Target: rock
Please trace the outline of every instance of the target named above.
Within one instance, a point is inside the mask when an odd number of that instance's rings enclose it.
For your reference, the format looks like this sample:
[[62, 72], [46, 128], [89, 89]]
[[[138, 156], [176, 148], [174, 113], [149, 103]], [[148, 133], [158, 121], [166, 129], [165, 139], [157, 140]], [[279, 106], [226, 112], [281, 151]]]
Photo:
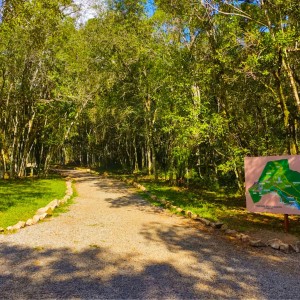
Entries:
[[42, 220], [47, 217], [48, 214], [46, 213], [40, 215], [40, 220]]
[[47, 209], [42, 215], [46, 213], [46, 215], [52, 215], [54, 210], [55, 210], [55, 207], [53, 206], [46, 206]]
[[59, 201], [56, 199], [52, 201], [46, 206], [49, 207], [54, 207], [55, 208], [59, 206]]
[[38, 215], [42, 214], [46, 212], [48, 208], [46, 207], [45, 207], [38, 209], [36, 212], [37, 216]]
[[63, 199], [62, 199], [60, 200], [59, 201], [59, 206], [60, 206], [66, 203], [67, 201]]
[[223, 223], [219, 222], [211, 222], [211, 227], [215, 228], [216, 229], [220, 229], [222, 227]]
[[224, 231], [228, 230], [228, 226], [225, 224], [224, 223], [221, 227], [221, 230]]
[[211, 221], [210, 226], [215, 229], [216, 227], [216, 223], [212, 222]]
[[176, 212], [180, 213], [184, 210], [183, 209], [178, 207], [176, 210]]
[[225, 232], [226, 234], [233, 235], [237, 233], [236, 230], [227, 229]]
[[281, 243], [283, 244], [280, 244], [279, 249], [281, 251], [288, 253], [290, 249], [290, 245], [285, 243]]
[[74, 191], [68, 191], [67, 189], [66, 196], [72, 196], [73, 192]]
[[196, 214], [193, 213], [191, 217], [193, 220], [198, 220], [199, 216], [200, 215]]
[[268, 241], [267, 242], [266, 244], [272, 248], [278, 250], [280, 249], [280, 245], [284, 244], [283, 243], [282, 241], [276, 238]]
[[52, 215], [54, 208], [55, 207], [50, 207], [46, 206], [46, 207], [41, 208], [37, 210], [36, 215], [42, 215], [46, 213], [46, 214], [51, 215]]
[[162, 199], [163, 200], [159, 200], [161, 204], [162, 203], [164, 205], [168, 204], [167, 203], [167, 201]]
[[67, 195], [65, 196], [64, 196], [63, 200], [68, 201], [71, 197], [72, 196]]
[[0, 232], [4, 232], [6, 230], [4, 228], [0, 227]]
[[294, 244], [289, 245], [289, 249], [292, 253], [293, 252], [299, 253], [300, 252], [300, 248], [298, 244], [298, 243]]
[[24, 228], [26, 224], [25, 223], [24, 221], [20, 221], [15, 225], [13, 226], [19, 229]]
[[32, 219], [34, 224], [35, 224], [40, 220], [40, 216], [42, 215], [35, 215]]
[[223, 223], [221, 222], [216, 222], [215, 224], [215, 228], [220, 229], [223, 225]]
[[243, 234], [242, 233], [241, 240], [244, 242], [248, 242], [250, 239], [249, 235]]
[[191, 218], [192, 216], [192, 212], [191, 211], [187, 211], [186, 210], [185, 215]]
[[260, 240], [250, 240], [249, 244], [253, 247], [266, 247], [267, 245], [265, 243]]
[[165, 205], [167, 208], [171, 207], [171, 204], [168, 200], [167, 202], [166, 200]]
[[9, 226], [5, 229], [8, 231], [13, 231], [14, 230], [13, 226]]
[[207, 226], [210, 226], [211, 224], [212, 223], [208, 220], [204, 218], [200, 218], [202, 217], [198, 218], [198, 220], [202, 223]]
[[249, 236], [242, 233], [238, 233], [237, 235], [236, 233], [236, 237], [242, 241], [244, 242], [248, 242], [250, 239], [250, 237]]
[[152, 195], [149, 197], [153, 200], [157, 200], [158, 199], [156, 195]]
[[146, 187], [142, 186], [141, 185], [140, 189], [145, 192], [147, 191]]
[[176, 208], [177, 210], [177, 206], [171, 205], [171, 208], [175, 210]]
[[34, 224], [33, 219], [28, 219], [25, 224], [27, 226], [35, 225]]

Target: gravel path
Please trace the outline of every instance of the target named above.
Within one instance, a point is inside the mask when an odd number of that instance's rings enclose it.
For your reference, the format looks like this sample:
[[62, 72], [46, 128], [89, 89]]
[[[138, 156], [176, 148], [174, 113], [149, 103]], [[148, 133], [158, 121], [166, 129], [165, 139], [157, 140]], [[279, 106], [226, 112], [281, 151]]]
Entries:
[[0, 235], [0, 299], [37, 299], [50, 298], [63, 299], [67, 298], [104, 299], [190, 299], [194, 298], [249, 299], [300, 299], [300, 271], [299, 254], [285, 254], [271, 250], [260, 250], [244, 248], [216, 235], [198, 229], [193, 221], [169, 214], [148, 204], [122, 183], [109, 179], [101, 178], [79, 171], [71, 171], [72, 175], [77, 177], [77, 190], [79, 195], [68, 212], [31, 227], [27, 227], [13, 235]]

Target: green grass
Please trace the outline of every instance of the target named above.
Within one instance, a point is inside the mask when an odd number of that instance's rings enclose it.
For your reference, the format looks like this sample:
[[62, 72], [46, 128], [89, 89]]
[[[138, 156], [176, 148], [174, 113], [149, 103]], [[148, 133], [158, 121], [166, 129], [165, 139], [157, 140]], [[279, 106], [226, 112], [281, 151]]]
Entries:
[[33, 216], [38, 208], [43, 207], [53, 200], [63, 198], [66, 188], [65, 179], [55, 177], [46, 179], [37, 179], [5, 180], [0, 180], [0, 227], [7, 228], [5, 227], [13, 225], [20, 221], [25, 221]]
[[[169, 201], [174, 205], [180, 207], [185, 210], [189, 210], [203, 217], [212, 221], [219, 221], [228, 225], [231, 229], [235, 229], [242, 232], [252, 232], [262, 229], [284, 232], [283, 219], [283, 215], [270, 214], [264, 213], [251, 213], [246, 210], [246, 205], [245, 196], [223, 191], [224, 190], [213, 191], [202, 189], [190, 189], [170, 186], [165, 182], [162, 181], [156, 182], [149, 179], [141, 178], [138, 181], [145, 186], [152, 195], [156, 195], [159, 199], [163, 199]], [[290, 233], [291, 233], [300, 237], [300, 224], [298, 216], [290, 216]], [[145, 193], [141, 193], [146, 199], [155, 205], [160, 205], [158, 202], [154, 201]]]

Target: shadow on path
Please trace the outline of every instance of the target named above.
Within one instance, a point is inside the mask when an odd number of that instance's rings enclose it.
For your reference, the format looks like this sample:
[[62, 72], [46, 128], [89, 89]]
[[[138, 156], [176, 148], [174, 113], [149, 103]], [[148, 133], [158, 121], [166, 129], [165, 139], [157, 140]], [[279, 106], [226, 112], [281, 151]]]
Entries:
[[200, 296], [213, 297], [214, 291], [202, 295], [195, 287], [196, 283], [196, 278], [182, 274], [168, 263], [146, 263], [141, 271], [135, 270], [127, 261], [132, 257], [118, 256], [100, 247], [87, 249], [77, 253], [68, 248], [56, 249], [32, 249], [24, 247], [2, 244], [0, 252], [1, 271], [0, 280], [1, 299], [40, 299], [53, 298], [64, 299], [68, 298], [103, 299], [114, 299], [177, 298], [194, 299]]

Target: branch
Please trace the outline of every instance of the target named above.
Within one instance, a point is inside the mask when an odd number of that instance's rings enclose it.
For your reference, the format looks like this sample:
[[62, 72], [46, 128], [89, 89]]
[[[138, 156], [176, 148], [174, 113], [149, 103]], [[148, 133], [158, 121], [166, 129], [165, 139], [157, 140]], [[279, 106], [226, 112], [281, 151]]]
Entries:
[[243, 13], [229, 12], [222, 11], [218, 9], [212, 5], [210, 4], [208, 0], [205, 0], [205, 2], [210, 8], [218, 13], [225, 15], [238, 16], [248, 19], [255, 22], [256, 23], [266, 27], [268, 27], [267, 25], [259, 21], [254, 19], [250, 16], [248, 15], [243, 11], [239, 9], [233, 5], [226, 3], [227, 5], [232, 7], [236, 10]]

